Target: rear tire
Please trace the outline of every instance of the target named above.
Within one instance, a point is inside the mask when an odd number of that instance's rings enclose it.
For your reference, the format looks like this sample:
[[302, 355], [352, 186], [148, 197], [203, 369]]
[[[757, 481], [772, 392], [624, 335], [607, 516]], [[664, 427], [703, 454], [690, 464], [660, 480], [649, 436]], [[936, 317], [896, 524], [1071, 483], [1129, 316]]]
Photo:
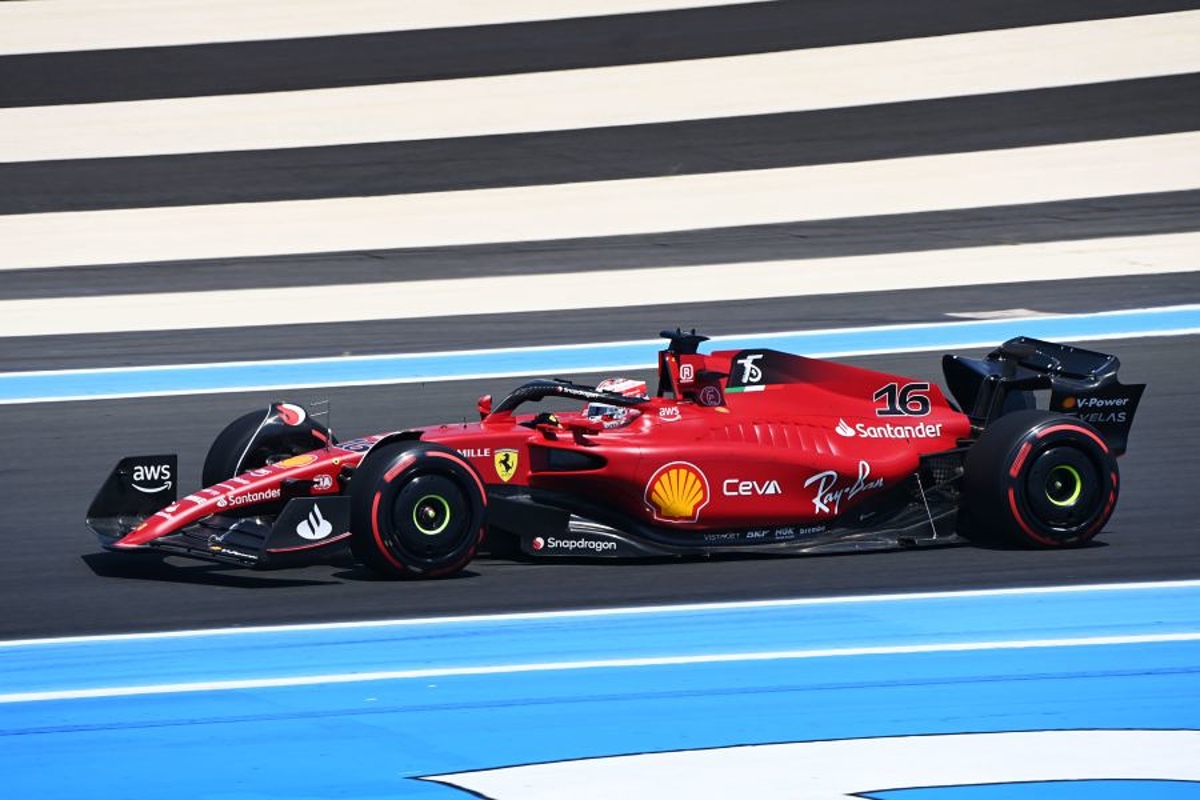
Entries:
[[1031, 547], [1058, 548], [1083, 545], [1100, 532], [1111, 517], [1118, 497], [1119, 474], [1116, 461], [1103, 437], [1088, 424], [1071, 417], [1040, 410], [1024, 410], [1005, 415], [986, 428], [966, 457], [963, 481], [966, 513], [977, 535]]
[[487, 497], [484, 484], [470, 464], [454, 450], [436, 444], [402, 441], [370, 453], [351, 480], [351, 543], [355, 557], [379, 575], [389, 578], [444, 577], [459, 572], [474, 556], [484, 536]]

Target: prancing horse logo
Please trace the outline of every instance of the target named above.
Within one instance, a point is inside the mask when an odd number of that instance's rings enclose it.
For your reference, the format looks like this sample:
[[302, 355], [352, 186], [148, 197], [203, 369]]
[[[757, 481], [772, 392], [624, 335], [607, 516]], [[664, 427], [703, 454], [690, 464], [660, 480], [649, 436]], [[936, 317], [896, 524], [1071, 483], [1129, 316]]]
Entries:
[[519, 452], [515, 449], [499, 449], [494, 452], [494, 467], [499, 478], [506, 483], [510, 481], [517, 469], [519, 458]]

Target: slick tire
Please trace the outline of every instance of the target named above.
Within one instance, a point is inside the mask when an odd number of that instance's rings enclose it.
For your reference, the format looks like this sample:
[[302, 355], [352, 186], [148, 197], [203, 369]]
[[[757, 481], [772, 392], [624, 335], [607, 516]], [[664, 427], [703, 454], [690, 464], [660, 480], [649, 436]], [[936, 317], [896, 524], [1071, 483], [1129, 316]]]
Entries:
[[452, 449], [431, 443], [405, 442], [389, 445], [370, 453], [351, 479], [351, 547], [356, 558], [378, 575], [389, 578], [430, 578], [450, 576], [460, 571], [474, 556], [483, 538], [487, 500], [484, 484], [471, 465]]
[[1037, 410], [1022, 410], [1003, 416], [986, 428], [966, 457], [963, 480], [965, 510], [977, 537], [1035, 548], [1060, 548], [1084, 545], [1103, 529], [1115, 507], [1118, 495], [1119, 475], [1116, 461], [1102, 435], [1086, 423], [1068, 416]]
[[[237, 475], [240, 459], [242, 472], [261, 467], [317, 448], [325, 441], [300, 432], [289, 439], [279, 438], [268, 438], [257, 442], [252, 452], [246, 452], [246, 448], [264, 420], [266, 411], [256, 410], [239, 417], [225, 427], [214, 440], [206, 456], [202, 470], [202, 484], [207, 487], [226, 480]], [[327, 440], [331, 440], [327, 430], [322, 425], [312, 424]]]

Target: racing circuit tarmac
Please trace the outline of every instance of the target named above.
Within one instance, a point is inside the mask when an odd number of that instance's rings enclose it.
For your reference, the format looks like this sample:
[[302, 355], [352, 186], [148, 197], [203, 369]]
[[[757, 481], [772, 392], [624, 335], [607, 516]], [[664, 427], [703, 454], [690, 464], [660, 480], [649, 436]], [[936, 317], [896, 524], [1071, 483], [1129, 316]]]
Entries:
[[[195, 486], [207, 444], [226, 420], [263, 402], [265, 395], [230, 395], [7, 406], [0, 411], [10, 432], [0, 478], [6, 488], [5, 529], [22, 535], [6, 536], [5, 579], [0, 585], [0, 602], [8, 609], [37, 608], [33, 613], [7, 613], [0, 625], [0, 639], [237, 625], [418, 616], [903, 591], [1193, 578], [1200, 574], [1200, 526], [1196, 517], [1197, 427], [1189, 410], [1198, 402], [1195, 376], [1200, 364], [1194, 337], [1165, 337], [1094, 344], [1121, 355], [1123, 380], [1150, 384], [1133, 429], [1129, 454], [1122, 459], [1122, 496], [1113, 521], [1095, 545], [1081, 550], [1046, 552], [959, 547], [924, 551], [789, 558], [748, 558], [672, 563], [529, 563], [478, 558], [459, 579], [383, 584], [355, 566], [343, 565], [264, 573], [150, 556], [132, 558], [100, 551], [82, 524], [85, 505], [120, 454], [178, 450], [182, 487]], [[471, 416], [477, 395], [502, 392], [517, 381], [497, 380], [288, 392], [292, 400], [332, 399], [335, 428], [345, 436]], [[940, 377], [936, 353], [856, 358], [851, 362], [917, 376]], [[1012, 297], [1018, 304], [1035, 298]]]
[[[0, 406], [3, 558], [1, 600], [0, 638], [188, 627], [927, 589], [1185, 578], [1200, 576], [1200, 535], [1195, 488], [1200, 476], [1200, 346], [1190, 337], [1099, 343], [1121, 357], [1124, 380], [1150, 384], [1133, 429], [1117, 514], [1097, 545], [1080, 551], [1048, 553], [970, 548], [849, 556], [648, 564], [536, 564], [480, 560], [455, 581], [382, 585], [350, 565], [265, 574], [151, 557], [128, 559], [101, 553], [82, 523], [96, 487], [122, 453], [178, 451], [184, 489], [194, 485], [207, 444], [227, 420], [274, 397], [264, 393]], [[1185, 134], [1200, 127], [1193, 48], [1172, 45], [1183, 66], [1146, 70], [1149, 52], [1123, 66], [1087, 61], [1057, 84], [993, 67], [975, 47], [961, 67], [975, 69], [984, 89], [965, 85], [940, 98], [941, 69], [881, 88], [880, 97], [839, 107], [726, 116], [701, 97], [697, 119], [577, 129], [306, 148], [288, 144], [304, 126], [283, 126], [275, 147], [194, 155], [47, 161], [0, 157], [0, 179], [7, 187], [0, 218], [14, 232], [33, 217], [70, 222], [71, 215], [30, 212], [136, 213], [139, 206], [205, 204], [251, 212], [259, 201], [459, 190], [579, 181], [780, 168], [1012, 149]], [[504, 25], [251, 43], [20, 54], [4, 57], [14, 81], [0, 98], [3, 119], [37, 121], [44, 113], [125, 113], [130, 107], [96, 101], [146, 100], [148, 110], [191, 97], [412, 80], [432, 89], [536, 68], [548, 82], [579, 67], [672, 66], [701, 69], [705, 57], [795, 52], [832, 45], [871, 76], [878, 42], [924, 38], [933, 53], [942, 34], [965, 34], [978, 44], [1134, 24], [1155, 27], [1155, 13], [1185, 12], [1176, 25], [1195, 24], [1190, 2], [1013, 2], [972, 7], [948, 0], [895, 3], [857, 0], [834, 13], [763, 3]], [[400, 299], [404, 281], [488, 275], [577, 274], [581, 294], [599, 269], [915, 253], [958, 247], [1011, 245], [1015, 262], [1027, 244], [1195, 232], [1200, 225], [1200, 189], [1166, 191], [1146, 185], [1138, 194], [975, 207], [966, 194], [940, 210], [894, 214], [874, 212], [778, 224], [441, 247], [25, 269], [6, 252], [0, 304], [162, 291], [187, 304], [189, 292], [393, 281]], [[9, 371], [283, 358], [628, 340], [679, 324], [715, 335], [948, 320], [947, 314], [1008, 309], [1076, 313], [1170, 305], [1200, 300], [1200, 273], [1155, 274], [1154, 265], [1130, 264], [1128, 276], [1020, 283], [910, 290], [874, 292], [868, 281], [851, 294], [675, 304], [667, 292], [628, 287], [646, 305], [510, 314], [68, 336], [11, 336], [0, 339], [0, 370]], [[343, 436], [472, 416], [476, 395], [503, 392], [516, 380], [287, 392], [294, 401], [333, 400], [333, 428]], [[857, 364], [939, 378], [936, 353], [858, 358]], [[87, 34], [137, 42], [142, 30], [99, 30]], [[39, 144], [14, 123], [4, 146]], [[287, 92], [258, 95], [264, 104], [286, 101]], [[988, 183], [975, 175], [960, 192]]]
[[[408, 0], [403, 4], [361, 0], [94, 0], [0, 6], [0, 374], [645, 341], [676, 324], [720, 336], [1063, 314], [1103, 326], [1097, 313], [1200, 304], [1200, 21], [1196, 0], [864, 0], [715, 3], [704, 0]], [[477, 559], [453, 580], [384, 583], [350, 562], [266, 573], [145, 554], [103, 553], [82, 520], [92, 495], [122, 454], [178, 452], [180, 494], [196, 487], [206, 448], [226, 422], [271, 400], [329, 401], [339, 437], [473, 418], [479, 394], [502, 395], [521, 378], [146, 397], [36, 403], [0, 394], [0, 770], [15, 797], [370, 797], [487, 798], [654, 797], [860, 797], [894, 800], [1133, 797], [1175, 800], [1196, 795], [1200, 566], [1200, 334], [1189, 334], [1087, 341], [1120, 357], [1122, 381], [1148, 383], [1121, 466], [1121, 499], [1109, 526], [1090, 547], [1058, 552], [961, 547], [870, 554], [611, 563]], [[847, 357], [851, 363], [937, 381], [940, 351]]]

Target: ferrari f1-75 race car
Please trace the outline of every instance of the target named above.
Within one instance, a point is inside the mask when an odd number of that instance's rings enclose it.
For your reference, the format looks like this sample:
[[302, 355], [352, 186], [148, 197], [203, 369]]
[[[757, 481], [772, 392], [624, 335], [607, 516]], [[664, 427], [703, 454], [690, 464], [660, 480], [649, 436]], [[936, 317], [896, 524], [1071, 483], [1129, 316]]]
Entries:
[[[954, 404], [935, 383], [760, 348], [699, 353], [705, 337], [676, 330], [659, 356], [656, 391], [637, 380], [611, 379], [592, 387], [556, 379], [525, 382], [499, 401], [478, 399], [479, 422], [432, 425], [340, 441], [304, 407], [280, 401], [236, 419], [215, 438], [202, 467], [203, 489], [176, 499], [176, 455], [124, 457], [110, 474], [87, 512], [87, 524], [110, 551], [151, 550], [259, 568], [328, 560], [348, 545], [357, 560], [386, 577], [446, 576], [460, 571], [481, 549], [533, 557], [661, 557], [753, 552], [780, 553], [845, 551], [941, 544], [982, 537], [1035, 547], [1070, 547], [1090, 541], [1108, 522], [1118, 497], [1117, 456], [1122, 455], [1144, 385], [1122, 385], [1115, 356], [1027, 338], [1011, 339], [981, 360], [947, 354], [942, 370]], [[522, 406], [551, 398], [568, 399], [572, 410], [518, 413]]]

